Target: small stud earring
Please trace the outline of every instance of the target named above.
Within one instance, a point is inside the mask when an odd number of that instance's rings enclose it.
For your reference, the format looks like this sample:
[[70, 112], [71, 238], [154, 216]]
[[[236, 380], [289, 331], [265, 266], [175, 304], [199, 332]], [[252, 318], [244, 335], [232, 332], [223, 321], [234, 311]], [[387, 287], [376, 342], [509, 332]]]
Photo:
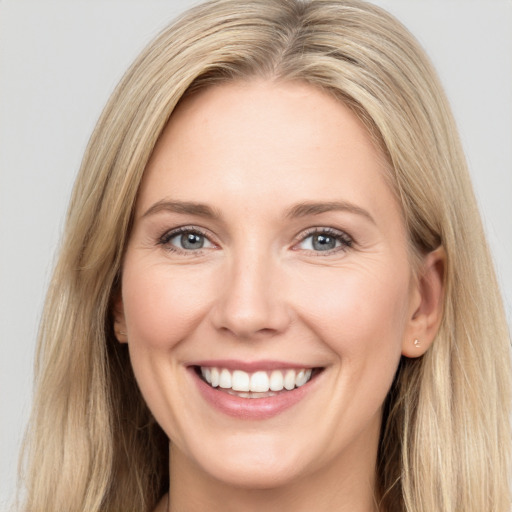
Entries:
[[124, 336], [128, 335], [127, 334], [126, 332], [120, 330], [116, 332], [118, 333], [117, 334]]
[[417, 348], [419, 348], [421, 344], [419, 340], [417, 339], [415, 339], [414, 342], [414, 346]]

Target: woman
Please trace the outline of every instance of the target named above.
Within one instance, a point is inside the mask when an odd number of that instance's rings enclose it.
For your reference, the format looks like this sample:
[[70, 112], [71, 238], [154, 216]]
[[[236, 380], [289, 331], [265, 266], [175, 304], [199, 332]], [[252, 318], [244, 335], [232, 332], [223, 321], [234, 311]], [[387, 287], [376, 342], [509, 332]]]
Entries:
[[354, 1], [250, 1], [222, 0], [198, 6], [161, 34], [134, 63], [109, 102], [90, 141], [73, 194], [62, 249], [47, 302], [41, 336], [27, 471], [27, 510], [211, 510], [224, 509], [408, 511], [509, 510], [509, 366], [508, 335], [503, 310], [454, 124], [436, 76], [416, 42], [393, 18], [374, 6]]

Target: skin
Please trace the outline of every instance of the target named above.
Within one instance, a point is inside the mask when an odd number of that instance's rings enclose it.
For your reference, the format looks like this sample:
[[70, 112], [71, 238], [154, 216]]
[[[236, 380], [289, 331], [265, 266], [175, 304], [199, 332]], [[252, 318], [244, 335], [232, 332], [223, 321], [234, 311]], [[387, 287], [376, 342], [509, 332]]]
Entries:
[[[440, 319], [443, 257], [441, 250], [425, 255], [419, 275], [412, 271], [402, 212], [386, 181], [387, 163], [359, 121], [347, 107], [326, 93], [306, 84], [251, 81], [214, 86], [184, 101], [174, 113], [154, 150], [143, 179], [123, 268], [122, 289], [115, 308], [115, 324], [119, 341], [128, 344], [136, 379], [153, 414], [171, 440], [170, 511], [198, 510], [340, 511], [365, 512], [377, 510], [373, 497], [374, 479], [382, 405], [402, 354], [413, 358], [424, 354], [432, 341]], [[301, 401], [271, 419], [258, 420], [236, 419], [215, 409], [200, 394], [188, 367], [192, 361], [230, 358], [245, 361], [276, 360], [323, 368]], [[155, 206], [163, 201], [182, 201], [206, 204], [218, 215], [212, 219], [198, 212], [178, 212]], [[161, 237], [183, 225], [205, 236], [203, 249], [183, 249], [179, 235]], [[337, 246], [327, 252], [312, 246], [314, 232], [329, 228]], [[343, 203], [344, 209], [312, 210], [290, 217], [293, 207], [305, 203]], [[169, 506], [164, 498], [158, 510]]]

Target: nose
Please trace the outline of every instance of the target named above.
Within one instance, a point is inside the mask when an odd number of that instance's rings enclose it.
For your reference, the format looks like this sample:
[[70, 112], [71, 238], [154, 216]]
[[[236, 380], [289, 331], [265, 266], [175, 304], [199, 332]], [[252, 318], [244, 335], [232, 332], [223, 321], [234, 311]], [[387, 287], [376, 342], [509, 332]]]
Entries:
[[218, 279], [221, 281], [219, 293], [213, 312], [213, 321], [217, 329], [238, 338], [247, 340], [276, 335], [285, 331], [291, 321], [291, 311], [287, 304], [283, 282], [282, 275], [277, 264], [270, 255], [255, 251], [251, 253], [246, 251], [236, 259], [226, 264], [228, 270]]

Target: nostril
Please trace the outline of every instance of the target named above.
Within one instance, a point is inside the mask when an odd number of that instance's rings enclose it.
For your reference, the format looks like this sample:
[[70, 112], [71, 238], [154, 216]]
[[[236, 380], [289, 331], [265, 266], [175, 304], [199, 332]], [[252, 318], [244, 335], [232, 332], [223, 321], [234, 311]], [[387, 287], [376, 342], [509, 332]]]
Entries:
[[233, 268], [226, 277], [222, 291], [217, 295], [215, 304], [211, 311], [214, 327], [224, 333], [228, 333], [241, 339], [250, 339], [254, 337], [268, 337], [284, 331], [290, 323], [290, 317], [286, 299], [279, 290], [280, 280], [271, 278], [272, 271], [271, 264], [264, 258], [255, 258], [249, 254], [238, 268]]

